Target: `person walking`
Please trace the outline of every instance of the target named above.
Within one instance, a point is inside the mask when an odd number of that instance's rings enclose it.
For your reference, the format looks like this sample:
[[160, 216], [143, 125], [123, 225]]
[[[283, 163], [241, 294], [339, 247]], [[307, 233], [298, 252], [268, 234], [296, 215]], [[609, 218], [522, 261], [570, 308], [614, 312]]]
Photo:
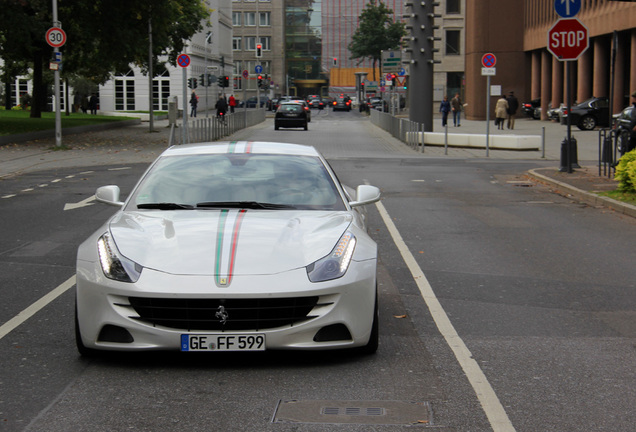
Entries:
[[192, 117], [196, 117], [197, 111], [198, 102], [198, 98], [195, 92], [196, 91], [192, 91], [191, 97], [189, 102], [191, 106], [191, 111], [190, 116]]
[[515, 119], [516, 113], [518, 109], [519, 105], [517, 98], [515, 96], [513, 91], [510, 91], [507, 100], [509, 106], [507, 111], [508, 117], [508, 121], [507, 125], [508, 129], [514, 129]]
[[451, 101], [451, 110], [452, 108], [454, 126], [457, 127], [461, 126], [461, 116], [462, 104], [459, 93], [456, 93], [452, 100]]
[[229, 97], [229, 102], [230, 112], [233, 113], [235, 112], [236, 100], [233, 94]]
[[502, 95], [500, 99], [497, 101], [495, 109], [496, 124], [500, 130], [503, 130], [506, 117], [509, 106], [506, 98]]
[[633, 107], [631, 112], [630, 125], [629, 124], [630, 132], [630, 137], [627, 146], [626, 152], [630, 152], [636, 148], [636, 90], [631, 95], [631, 99]]
[[444, 96], [443, 100], [440, 105], [440, 110], [439, 110], [442, 114], [442, 127], [446, 127], [448, 119], [448, 115], [451, 110], [451, 105], [449, 101], [447, 96]]

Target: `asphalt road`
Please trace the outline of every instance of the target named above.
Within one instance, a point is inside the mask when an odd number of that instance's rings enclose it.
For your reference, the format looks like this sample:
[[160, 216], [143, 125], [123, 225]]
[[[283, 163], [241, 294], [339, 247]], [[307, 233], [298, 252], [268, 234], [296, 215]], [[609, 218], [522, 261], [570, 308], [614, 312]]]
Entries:
[[[146, 167], [149, 156], [162, 148], [138, 143], [140, 151], [102, 152], [103, 164], [82, 161], [54, 163], [0, 180], [1, 211], [0, 284], [0, 431], [177, 431], [390, 431], [417, 428], [452, 431], [631, 431], [636, 420], [636, 301], [633, 269], [634, 219], [571, 201], [523, 178], [525, 171], [551, 163], [521, 158], [445, 157], [414, 152], [374, 127], [356, 112], [315, 112], [309, 130], [273, 130], [272, 120], [236, 134], [231, 139], [272, 140], [314, 145], [325, 154], [343, 182], [353, 186], [366, 182], [382, 188], [382, 204], [370, 207], [370, 232], [379, 244], [380, 348], [376, 356], [362, 357], [340, 352], [311, 353], [269, 352], [257, 355], [188, 356], [178, 353], [111, 355], [89, 360], [79, 357], [74, 346], [72, 281], [76, 247], [115, 210], [87, 202], [98, 185], [117, 183], [126, 194]], [[47, 302], [36, 302], [59, 287], [60, 295]], [[84, 139], [99, 141], [98, 134]]]

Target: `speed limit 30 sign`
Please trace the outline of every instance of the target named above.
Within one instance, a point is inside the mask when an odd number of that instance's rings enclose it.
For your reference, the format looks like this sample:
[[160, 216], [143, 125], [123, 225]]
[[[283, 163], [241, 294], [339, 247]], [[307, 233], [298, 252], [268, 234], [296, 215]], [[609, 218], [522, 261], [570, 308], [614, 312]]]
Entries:
[[61, 28], [57, 27], [51, 27], [46, 33], [46, 41], [51, 47], [58, 48], [64, 45], [66, 41], [66, 34]]

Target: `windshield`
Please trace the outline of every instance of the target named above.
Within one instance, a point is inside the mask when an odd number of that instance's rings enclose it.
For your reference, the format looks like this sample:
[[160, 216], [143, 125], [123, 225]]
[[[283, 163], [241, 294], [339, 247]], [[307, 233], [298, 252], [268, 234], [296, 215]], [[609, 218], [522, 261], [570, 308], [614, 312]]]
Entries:
[[345, 210], [345, 205], [332, 178], [320, 159], [315, 157], [272, 154], [235, 154], [212, 154], [169, 156], [159, 159], [134, 192], [126, 210], [152, 209], [173, 210], [212, 209], [222, 207], [240, 207], [269, 210], [281, 209], [322, 210]]

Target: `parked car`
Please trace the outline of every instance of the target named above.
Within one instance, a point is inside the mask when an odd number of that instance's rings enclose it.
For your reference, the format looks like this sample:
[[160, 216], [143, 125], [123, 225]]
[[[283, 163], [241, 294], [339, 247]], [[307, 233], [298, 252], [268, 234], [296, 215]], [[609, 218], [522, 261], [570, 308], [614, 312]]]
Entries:
[[[521, 104], [521, 110], [526, 116], [537, 119], [535, 115], [535, 109], [539, 107], [539, 109], [541, 104], [541, 100], [541, 98], [534, 99], [529, 102], [525, 102]], [[540, 115], [539, 116], [538, 118], [540, 118]], [[540, 114], [540, 110], [539, 113]]]
[[274, 123], [275, 130], [279, 130], [279, 128], [284, 128], [301, 127], [308, 131], [308, 114], [304, 107], [301, 104], [294, 101], [287, 102], [281, 103], [276, 112]]
[[388, 110], [388, 106], [386, 102], [382, 98], [378, 97], [370, 97], [369, 100], [368, 105], [372, 108], [381, 111], [385, 112]]
[[[243, 107], [245, 103], [247, 104], [247, 108], [256, 108], [257, 104], [257, 97], [255, 96], [251, 96], [253, 97], [248, 98], [246, 102], [241, 101], [240, 103], [239, 101], [239, 107]], [[267, 105], [268, 101], [268, 97], [261, 97], [260, 100], [260, 106], [261, 108]]]
[[337, 95], [332, 103], [332, 105], [333, 111], [340, 110], [350, 111], [351, 109], [351, 101], [349, 97], [345, 95]]
[[[355, 348], [364, 353], [374, 353], [378, 347], [377, 245], [367, 233], [364, 205], [379, 201], [380, 190], [365, 184], [355, 190], [342, 185], [324, 157], [313, 147], [269, 142], [225, 142], [173, 146], [161, 153], [122, 203], [119, 186], [103, 186], [96, 191], [97, 201], [119, 207], [116, 213], [79, 246], [77, 257], [75, 324], [76, 345], [82, 355], [93, 355], [99, 350], [124, 351], [168, 350], [209, 352], [230, 351], [260, 351], [273, 349], [320, 350]], [[289, 108], [300, 109], [298, 104], [289, 104]]]
[[615, 116], [614, 125], [616, 140], [616, 146], [617, 150], [621, 156], [632, 149], [630, 148], [631, 124], [631, 118], [633, 106], [627, 106], [620, 114]]
[[567, 124], [567, 117], [570, 116], [572, 125], [576, 125], [580, 130], [592, 130], [597, 126], [608, 127], [610, 122], [609, 117], [609, 99], [606, 97], [593, 97], [572, 107], [571, 112], [568, 113], [565, 108], [562, 112], [561, 120], [563, 124]]
[[314, 97], [310, 96], [307, 101], [310, 108], [314, 109], [312, 108], [324, 109], [325, 104], [321, 98], [317, 96]]

